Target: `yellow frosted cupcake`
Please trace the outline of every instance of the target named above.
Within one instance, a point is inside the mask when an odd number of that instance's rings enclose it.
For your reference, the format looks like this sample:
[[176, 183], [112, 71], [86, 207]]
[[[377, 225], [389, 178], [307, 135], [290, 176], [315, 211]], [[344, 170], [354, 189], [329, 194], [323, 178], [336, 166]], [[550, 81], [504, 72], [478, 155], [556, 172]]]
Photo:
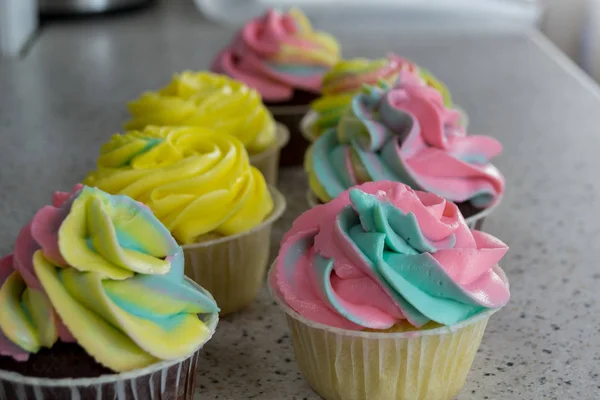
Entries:
[[456, 205], [434, 194], [414, 191], [402, 183], [380, 181], [356, 186], [328, 203], [311, 209], [298, 218], [283, 239], [278, 257], [270, 273], [269, 285], [276, 300], [286, 314], [298, 365], [307, 382], [324, 400], [450, 400], [456, 398], [464, 383], [490, 317], [508, 302], [510, 295], [508, 281], [498, 262], [509, 249], [504, 243], [485, 233], [469, 229]]
[[127, 130], [138, 130], [150, 125], [161, 126], [197, 126], [215, 129], [235, 137], [242, 142], [249, 154], [252, 164], [262, 171], [269, 184], [276, 184], [277, 169], [280, 150], [287, 143], [289, 134], [286, 128], [276, 123], [270, 113], [264, 105], [258, 92], [237, 81], [222, 75], [205, 72], [186, 71], [175, 75], [169, 84], [155, 92], [146, 92], [140, 98], [129, 103], [128, 108], [133, 118], [124, 125]]
[[113, 194], [125, 194], [147, 205], [164, 224], [183, 247], [186, 260], [186, 274], [211, 291], [224, 315], [247, 306], [254, 298], [260, 288], [268, 260], [271, 228], [274, 221], [280, 217], [285, 208], [285, 200], [274, 187], [268, 187], [260, 171], [249, 164], [247, 152], [240, 141], [232, 136], [200, 127], [150, 127], [138, 131], [129, 131], [122, 135], [115, 135], [101, 149], [96, 169], [85, 178], [85, 183]]

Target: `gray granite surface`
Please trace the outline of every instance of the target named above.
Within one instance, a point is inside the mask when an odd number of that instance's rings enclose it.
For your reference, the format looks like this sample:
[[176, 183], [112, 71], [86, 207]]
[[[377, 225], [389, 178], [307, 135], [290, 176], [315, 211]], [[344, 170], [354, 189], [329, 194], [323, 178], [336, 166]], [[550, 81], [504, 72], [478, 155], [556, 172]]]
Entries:
[[[538, 34], [505, 36], [415, 35], [400, 30], [366, 38], [358, 32], [341, 36], [345, 56], [380, 56], [391, 50], [411, 58], [431, 70], [449, 85], [457, 103], [469, 112], [472, 133], [495, 135], [506, 147], [497, 164], [507, 177], [507, 195], [496, 213], [486, 221], [486, 229], [508, 243], [512, 249], [502, 263], [511, 281], [513, 295], [510, 305], [492, 319], [460, 399], [599, 399], [600, 395], [600, 273], [595, 251], [600, 251], [599, 205], [600, 187], [600, 98], [598, 88]], [[100, 144], [119, 128], [126, 117], [124, 104], [144, 90], [164, 84], [175, 70], [206, 68], [214, 52], [230, 40], [232, 32], [204, 21], [189, 1], [171, 0], [143, 13], [85, 22], [47, 25], [25, 58], [19, 61], [0, 61], [0, 255], [9, 252], [19, 229], [37, 209], [48, 202], [54, 189], [68, 190], [92, 167]], [[213, 340], [207, 344], [199, 374], [197, 399], [318, 399], [299, 375], [283, 319], [264, 290], [253, 307], [223, 320]], [[280, 184], [291, 206], [272, 237], [275, 243], [304, 206], [305, 179], [301, 170], [285, 170]]]

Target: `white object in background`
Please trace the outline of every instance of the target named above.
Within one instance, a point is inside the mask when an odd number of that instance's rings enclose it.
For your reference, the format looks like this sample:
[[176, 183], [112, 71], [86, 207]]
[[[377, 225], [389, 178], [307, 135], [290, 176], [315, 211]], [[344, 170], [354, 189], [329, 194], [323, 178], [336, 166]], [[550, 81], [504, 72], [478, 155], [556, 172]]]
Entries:
[[197, 6], [208, 18], [228, 24], [238, 25], [253, 17], [262, 14], [268, 7], [285, 9], [295, 6], [302, 8], [316, 25], [327, 26], [328, 30], [340, 30], [355, 29], [358, 25], [361, 30], [404, 27], [416, 29], [495, 30], [510, 30], [531, 28], [537, 24], [541, 12], [536, 0], [371, 0], [367, 2], [363, 0], [195, 0]]
[[600, 81], [600, 0], [587, 0], [587, 9], [585, 13], [585, 21], [583, 25], [583, 30], [581, 38], [580, 59], [580, 64], [583, 69], [597, 81]]
[[37, 0], [0, 0], [0, 56], [4, 56], [15, 57], [19, 55], [21, 50], [37, 29], [38, 23], [38, 15]]

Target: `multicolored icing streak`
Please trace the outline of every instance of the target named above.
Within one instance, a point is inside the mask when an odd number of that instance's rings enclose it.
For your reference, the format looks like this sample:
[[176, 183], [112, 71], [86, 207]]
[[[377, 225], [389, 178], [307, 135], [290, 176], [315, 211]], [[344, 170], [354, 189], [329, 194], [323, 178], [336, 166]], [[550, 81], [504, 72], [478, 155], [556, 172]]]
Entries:
[[147, 205], [158, 218], [181, 244], [189, 244], [209, 238], [231, 235], [249, 230], [261, 223], [272, 212], [273, 202], [262, 174], [250, 165], [247, 153], [239, 140], [226, 134], [198, 127], [148, 127], [141, 131], [129, 131], [122, 135], [115, 135], [101, 149], [96, 170], [88, 174], [83, 183], [97, 187], [109, 193], [127, 195]]
[[390, 180], [405, 183], [416, 189], [434, 193], [455, 202], [469, 201], [476, 207], [485, 208], [496, 202], [504, 191], [504, 177], [489, 161], [502, 151], [502, 145], [496, 140], [488, 136], [468, 135], [460, 123], [461, 112], [445, 107], [440, 92], [424, 84], [420, 78], [406, 71], [402, 71], [398, 82], [394, 88], [382, 83], [378, 86], [365, 87], [362, 92], [354, 96], [351, 104], [335, 129], [330, 129], [315, 142], [307, 153], [305, 166], [308, 172], [311, 189], [321, 201], [329, 201], [350, 187], [366, 181]]
[[404, 184], [386, 181], [366, 183], [344, 192], [337, 198], [326, 204], [315, 207], [302, 214], [294, 223], [292, 229], [284, 236], [271, 283], [290, 307], [307, 319], [334, 327], [357, 330], [368, 329], [385, 330], [406, 319], [412, 326], [421, 327], [430, 321], [445, 325], [453, 325], [489, 309], [501, 307], [508, 302], [510, 295], [508, 282], [497, 264], [509, 248], [497, 239], [483, 232], [469, 230], [456, 205], [434, 194], [414, 191]]
[[311, 108], [317, 113], [317, 117], [311, 130], [317, 137], [322, 135], [326, 130], [336, 127], [344, 112], [350, 105], [353, 97], [362, 90], [364, 85], [375, 85], [381, 83], [393, 86], [397, 80], [401, 71], [407, 71], [420, 76], [424, 84], [434, 88], [442, 94], [446, 106], [451, 107], [452, 103], [451, 97], [447, 87], [430, 73], [412, 62], [394, 54], [389, 54], [387, 58], [372, 60], [361, 58], [340, 61], [324, 76], [322, 88], [323, 96], [312, 103]]
[[51, 348], [57, 340], [76, 342], [101, 364], [117, 372], [128, 371], [148, 366], [158, 361], [175, 359], [191, 354], [213, 334], [197, 315], [218, 312], [218, 307], [212, 298], [185, 281], [183, 270], [184, 257], [182, 248], [148, 208], [126, 196], [112, 196], [97, 189], [78, 185], [71, 194], [57, 193], [51, 206], [47, 206], [38, 211], [31, 222], [22, 229], [15, 244], [14, 254], [0, 259], [0, 354], [23, 361], [43, 347]]
[[129, 103], [128, 108], [132, 116], [131, 120], [124, 125], [127, 130], [138, 130], [150, 125], [161, 126], [197, 126], [215, 129], [233, 136], [240, 140], [251, 155], [259, 153], [273, 146], [276, 140], [274, 119], [263, 103], [259, 94], [242, 83], [221, 75], [204, 72], [187, 71], [175, 75], [169, 85], [154, 92], [146, 92], [138, 99]]
[[320, 93], [323, 76], [339, 59], [340, 51], [337, 41], [327, 33], [314, 30], [310, 22], [300, 10], [294, 9], [284, 14], [270, 9], [263, 17], [252, 20], [243, 27], [229, 46], [219, 53], [213, 62], [211, 69], [216, 72], [223, 73], [241, 81], [260, 92], [264, 100], [271, 102], [284, 101], [292, 98], [294, 90], [298, 89], [316, 93]]

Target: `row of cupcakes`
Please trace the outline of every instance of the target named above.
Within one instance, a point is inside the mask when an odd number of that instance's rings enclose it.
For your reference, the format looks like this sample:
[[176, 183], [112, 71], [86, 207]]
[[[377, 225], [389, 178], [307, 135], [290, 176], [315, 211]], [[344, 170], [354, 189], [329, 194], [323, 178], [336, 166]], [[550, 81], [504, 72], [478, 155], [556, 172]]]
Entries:
[[[432, 182], [452, 192], [460, 188], [474, 195], [464, 201], [483, 208], [497, 204], [504, 181], [491, 192], [479, 175], [491, 153], [481, 139], [467, 140], [464, 115], [454, 109], [447, 91], [433, 76], [396, 56], [373, 62], [357, 60], [336, 64], [340, 50], [328, 35], [315, 31], [298, 10], [285, 15], [272, 12], [246, 25], [231, 48], [216, 57], [225, 72], [245, 80], [263, 72], [264, 83], [283, 82], [279, 98], [263, 96], [276, 116], [297, 132], [302, 125], [315, 141], [306, 157], [315, 207], [300, 217], [285, 237], [268, 282], [275, 298], [287, 314], [299, 367], [311, 386], [325, 399], [451, 399], [458, 393], [465, 379], [490, 316], [509, 300], [508, 281], [497, 264], [508, 247], [485, 233], [470, 230], [460, 210]], [[0, 382], [7, 398], [55, 399], [109, 398], [130, 399], [161, 397], [187, 400], [193, 398], [195, 369], [200, 348], [214, 333], [219, 316], [248, 306], [262, 286], [268, 260], [271, 225], [285, 211], [285, 200], [275, 187], [279, 151], [289, 137], [286, 128], [276, 124], [258, 92], [228, 77], [207, 73], [183, 72], [161, 90], [149, 92], [130, 104], [131, 119], [124, 134], [115, 135], [101, 148], [96, 167], [72, 193], [59, 193], [20, 231], [13, 254], [0, 261], [0, 344]], [[439, 194], [416, 192], [404, 184], [400, 170], [384, 168], [406, 161], [419, 172], [426, 161], [421, 150], [444, 149], [439, 170], [452, 170], [448, 155], [471, 166], [471, 170], [440, 184], [440, 177], [429, 174], [411, 185]], [[317, 118], [294, 111], [293, 122], [277, 113], [291, 102], [315, 96], [322, 86], [330, 97], [314, 103], [321, 116]], [[388, 78], [367, 72], [381, 64], [393, 66]], [[313, 77], [309, 86], [298, 86], [287, 75]], [[409, 149], [399, 149], [401, 131], [414, 141]], [[364, 72], [371, 80], [357, 85], [353, 80]], [[474, 175], [475, 190], [463, 182]], [[319, 60], [315, 69], [301, 60]], [[265, 57], [273, 69], [263, 69]], [[363, 83], [376, 83], [363, 91]]]

